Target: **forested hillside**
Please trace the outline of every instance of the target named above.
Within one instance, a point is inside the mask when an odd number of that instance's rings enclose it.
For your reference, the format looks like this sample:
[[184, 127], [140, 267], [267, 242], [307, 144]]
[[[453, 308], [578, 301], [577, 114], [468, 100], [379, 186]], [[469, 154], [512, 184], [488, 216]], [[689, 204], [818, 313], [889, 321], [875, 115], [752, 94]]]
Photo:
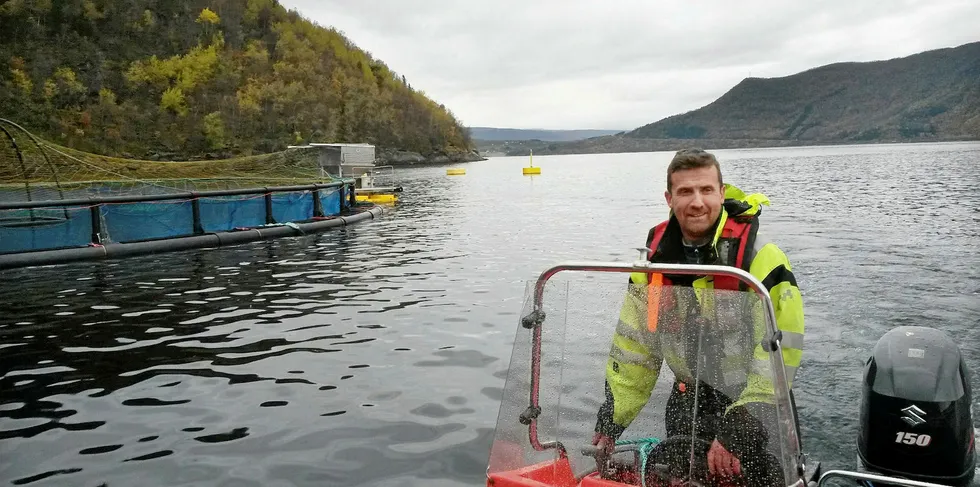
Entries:
[[179, 1], [124, 0], [6, 0], [0, 7], [0, 117], [11, 119], [55, 143], [101, 154], [154, 159], [192, 159], [266, 153], [309, 142], [368, 142], [389, 149], [455, 156], [469, 154], [474, 149], [466, 129], [447, 109], [411, 86], [411, 82], [362, 50], [336, 30], [319, 26], [272, 0], [201, 0]]
[[639, 128], [624, 135], [632, 138], [813, 140], [840, 141], [923, 140], [980, 136], [980, 41], [953, 48], [933, 50], [897, 59], [862, 63], [850, 62], [827, 65], [785, 77], [768, 79], [750, 78], [744, 80], [712, 103], [700, 109], [670, 117]]

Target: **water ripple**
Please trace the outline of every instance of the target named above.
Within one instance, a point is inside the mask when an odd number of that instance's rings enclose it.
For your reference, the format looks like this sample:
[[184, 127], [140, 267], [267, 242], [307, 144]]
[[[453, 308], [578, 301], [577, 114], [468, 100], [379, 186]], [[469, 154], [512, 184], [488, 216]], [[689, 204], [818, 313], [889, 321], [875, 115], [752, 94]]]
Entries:
[[[0, 473], [12, 484], [135, 485], [150, 477], [159, 485], [475, 485], [483, 483], [489, 445], [527, 281], [558, 260], [633, 259], [638, 242], [665, 213], [663, 175], [671, 153], [543, 157], [546, 175], [530, 178], [519, 175], [524, 158], [502, 158], [469, 165], [466, 177], [447, 178], [441, 168], [402, 168], [395, 173], [406, 190], [399, 204], [381, 219], [320, 234], [223, 248], [3, 272], [0, 290]], [[718, 151], [728, 182], [767, 194], [774, 204], [763, 211], [763, 231], [790, 256], [807, 305], [807, 348], [797, 382], [804, 442], [828, 466], [852, 467], [854, 434], [862, 364], [874, 343], [888, 328], [903, 324], [930, 324], [954, 334], [973, 368], [980, 370], [980, 255], [973, 250], [980, 233], [980, 144], [918, 144], [819, 148]]]

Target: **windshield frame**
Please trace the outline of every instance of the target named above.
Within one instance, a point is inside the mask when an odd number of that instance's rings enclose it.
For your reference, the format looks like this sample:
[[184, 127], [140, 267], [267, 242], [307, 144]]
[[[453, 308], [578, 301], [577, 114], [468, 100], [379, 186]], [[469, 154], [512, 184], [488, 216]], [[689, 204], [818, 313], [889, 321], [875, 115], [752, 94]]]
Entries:
[[790, 405], [791, 401], [784, 365], [781, 343], [781, 334], [776, 323], [774, 307], [767, 288], [748, 271], [732, 266], [653, 263], [645, 260], [632, 263], [593, 261], [569, 261], [552, 266], [541, 273], [535, 283], [533, 305], [530, 312], [521, 319], [522, 326], [532, 330], [530, 393], [530, 405], [520, 416], [521, 423], [528, 424], [529, 444], [537, 451], [555, 448], [562, 457], [566, 455], [565, 447], [558, 441], [542, 443], [538, 436], [537, 419], [541, 412], [539, 399], [542, 333], [542, 326], [545, 320], [544, 311], [544, 293], [548, 281], [558, 273], [568, 271], [583, 272], [654, 273], [699, 276], [708, 275], [733, 277], [758, 294], [763, 304], [766, 330], [766, 337], [763, 344], [772, 362], [773, 384], [777, 406], [777, 419], [787, 437], [780, 441], [781, 448], [788, 448], [783, 457], [794, 463], [787, 470], [786, 474], [794, 474], [789, 480], [791, 485], [796, 484], [791, 480], [804, 479], [806, 468], [797, 423], [796, 413]]

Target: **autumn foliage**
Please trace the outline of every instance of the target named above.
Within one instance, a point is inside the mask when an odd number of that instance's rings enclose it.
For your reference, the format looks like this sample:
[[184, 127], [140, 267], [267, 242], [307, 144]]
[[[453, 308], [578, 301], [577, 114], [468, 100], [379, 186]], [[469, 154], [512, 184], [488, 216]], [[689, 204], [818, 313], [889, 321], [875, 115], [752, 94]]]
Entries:
[[367, 142], [386, 148], [409, 150], [425, 154], [472, 150], [468, 133], [450, 111], [411, 86], [407, 80], [359, 48], [338, 31], [317, 25], [271, 0], [226, 0], [174, 2], [139, 0], [26, 1], [10, 0], [0, 5], [0, 117], [12, 119], [55, 143], [97, 153], [142, 158], [158, 155], [175, 159], [244, 155], [282, 150], [288, 145], [312, 142]]

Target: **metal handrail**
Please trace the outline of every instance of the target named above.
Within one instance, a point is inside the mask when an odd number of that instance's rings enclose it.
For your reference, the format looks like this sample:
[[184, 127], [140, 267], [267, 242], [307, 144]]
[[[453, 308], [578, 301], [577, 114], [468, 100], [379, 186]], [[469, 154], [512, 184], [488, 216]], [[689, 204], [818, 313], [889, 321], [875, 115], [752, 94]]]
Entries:
[[886, 485], [909, 487], [946, 487], [941, 484], [919, 481], [909, 479], [893, 477], [876, 474], [843, 470], [828, 470], [821, 475], [817, 483], [817, 487], [824, 485], [827, 480], [831, 478], [845, 478], [855, 480], [863, 480], [875, 482]]
[[368, 170], [367, 175], [372, 179], [372, 186], [377, 187], [391, 186], [394, 185], [394, 165], [386, 165], [378, 166], [376, 165]]
[[[771, 354], [777, 365], [774, 369], [774, 387], [777, 403], [790, 404], [790, 400], [780, 342], [781, 335], [777, 327], [773, 304], [766, 287], [751, 274], [739, 268], [728, 266], [654, 263], [642, 259], [631, 264], [615, 262], [575, 261], [559, 264], [546, 270], [539, 275], [535, 286], [532, 312], [522, 318], [522, 325], [532, 329], [530, 403], [528, 409], [520, 417], [521, 422], [528, 425], [530, 445], [537, 451], [559, 447], [557, 442], [541, 443], [538, 437], [536, 420], [541, 411], [539, 400], [542, 324], [544, 320], [543, 304], [544, 290], [549, 279], [560, 272], [569, 271], [632, 273], [660, 273], [680, 275], [718, 275], [736, 278], [758, 293], [764, 304], [767, 338], [775, 353]], [[790, 450], [788, 457], [796, 459], [797, 463], [794, 467], [801, 477], [806, 472], [799, 433], [796, 429], [796, 412], [789, 407], [789, 418], [781, 418], [782, 411], [777, 406], [777, 420], [782, 421], [789, 431]]]
[[162, 194], [130, 195], [66, 199], [23, 202], [0, 202], [0, 210], [92, 205], [111, 203], [131, 203], [151, 201], [160, 201], [192, 199], [221, 196], [234, 196], [315, 190], [340, 187], [351, 184], [348, 182], [336, 181], [335, 182], [273, 187], [263, 187], [187, 192]]

